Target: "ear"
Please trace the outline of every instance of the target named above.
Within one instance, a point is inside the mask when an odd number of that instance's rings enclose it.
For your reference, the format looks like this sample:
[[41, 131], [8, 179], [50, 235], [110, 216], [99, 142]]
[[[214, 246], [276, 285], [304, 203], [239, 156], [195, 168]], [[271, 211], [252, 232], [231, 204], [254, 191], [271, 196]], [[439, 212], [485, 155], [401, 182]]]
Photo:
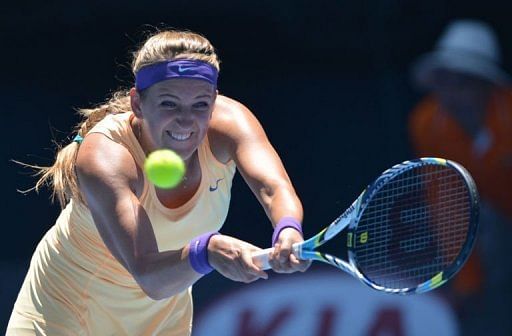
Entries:
[[216, 100], [218, 96], [218, 90], [215, 90], [213, 96], [213, 102], [215, 105]]
[[129, 93], [130, 97], [130, 102], [132, 110], [134, 113], [138, 118], [142, 118], [141, 103], [141, 98], [139, 93], [135, 88], [131, 88]]
[[213, 100], [213, 104], [210, 114], [210, 120], [212, 119], [213, 115], [213, 111], [215, 110], [216, 104], [216, 100], [218, 96], [218, 90], [215, 90], [214, 93], [213, 98], [212, 102]]

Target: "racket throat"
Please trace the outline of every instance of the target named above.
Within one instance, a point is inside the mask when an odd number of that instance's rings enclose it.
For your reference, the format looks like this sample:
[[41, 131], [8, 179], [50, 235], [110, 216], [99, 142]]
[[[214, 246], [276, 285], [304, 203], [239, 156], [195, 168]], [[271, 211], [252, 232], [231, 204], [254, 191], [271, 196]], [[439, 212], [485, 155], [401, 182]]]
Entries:
[[339, 268], [344, 271], [352, 275], [356, 275], [356, 273], [352, 265], [348, 262], [339, 258], [330, 255], [326, 255], [325, 258], [327, 259], [328, 263], [334, 266]]

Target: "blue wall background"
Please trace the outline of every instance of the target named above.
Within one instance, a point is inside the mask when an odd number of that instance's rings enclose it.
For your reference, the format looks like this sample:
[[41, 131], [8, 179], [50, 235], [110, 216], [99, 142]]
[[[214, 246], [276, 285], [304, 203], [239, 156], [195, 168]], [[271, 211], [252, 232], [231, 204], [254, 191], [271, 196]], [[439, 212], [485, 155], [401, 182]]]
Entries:
[[[49, 192], [22, 194], [16, 190], [30, 188], [35, 181], [28, 171], [13, 163], [12, 159], [45, 165], [51, 164], [54, 156], [55, 142], [68, 141], [73, 126], [79, 121], [75, 109], [103, 102], [116, 88], [129, 86], [132, 79], [129, 67], [130, 55], [150, 26], [186, 28], [206, 35], [217, 48], [222, 61], [219, 92], [243, 102], [256, 114], [282, 158], [304, 204], [306, 237], [313, 234], [346, 208], [364, 186], [388, 166], [411, 157], [407, 139], [406, 124], [408, 113], [421, 94], [409, 82], [409, 66], [417, 56], [430, 50], [447, 23], [453, 19], [466, 17], [482, 19], [494, 26], [503, 48], [505, 69], [510, 70], [512, 63], [512, 26], [506, 1], [407, 1], [395, 0], [343, 1], [335, 0], [295, 1], [166, 1], [156, 0], [149, 3], [122, 1], [57, 1], [4, 4], [0, 22], [2, 37], [0, 96], [2, 115], [2, 137], [3, 215], [0, 251], [0, 330], [4, 329], [35, 245], [57, 217], [60, 208], [48, 201]], [[272, 230], [262, 210], [238, 174], [233, 189], [232, 207], [223, 232], [262, 246], [268, 246]], [[196, 285], [196, 306], [200, 306], [217, 295], [238, 286], [213, 274]]]

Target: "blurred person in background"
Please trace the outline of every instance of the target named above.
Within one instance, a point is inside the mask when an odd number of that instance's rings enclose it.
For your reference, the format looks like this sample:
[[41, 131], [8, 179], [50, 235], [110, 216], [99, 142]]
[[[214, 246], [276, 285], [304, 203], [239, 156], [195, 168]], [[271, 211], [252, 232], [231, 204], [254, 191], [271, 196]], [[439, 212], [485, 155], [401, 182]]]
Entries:
[[418, 157], [431, 156], [441, 157], [457, 161], [466, 167], [475, 179], [481, 197], [480, 228], [477, 247], [466, 265], [452, 283], [453, 299], [460, 316], [463, 335], [493, 335], [510, 334], [512, 330], [508, 309], [511, 302], [512, 269], [509, 257], [512, 253], [512, 245], [507, 241], [512, 233], [512, 93], [509, 76], [501, 67], [501, 54], [499, 45], [493, 29], [487, 24], [479, 21], [466, 19], [452, 22], [441, 36], [434, 51], [420, 57], [413, 65], [413, 81], [422, 89], [428, 92], [412, 111], [409, 121], [409, 133], [413, 149]]

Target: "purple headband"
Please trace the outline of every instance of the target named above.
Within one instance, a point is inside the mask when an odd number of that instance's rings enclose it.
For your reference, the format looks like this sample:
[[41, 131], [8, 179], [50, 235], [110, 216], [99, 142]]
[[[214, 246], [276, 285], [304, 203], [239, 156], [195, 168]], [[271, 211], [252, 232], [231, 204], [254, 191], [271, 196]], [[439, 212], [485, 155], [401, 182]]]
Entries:
[[204, 80], [217, 87], [218, 70], [207, 62], [197, 60], [181, 59], [166, 61], [147, 66], [142, 68], [136, 73], [135, 86], [137, 90], [143, 90], [161, 81], [174, 78], [188, 78]]

